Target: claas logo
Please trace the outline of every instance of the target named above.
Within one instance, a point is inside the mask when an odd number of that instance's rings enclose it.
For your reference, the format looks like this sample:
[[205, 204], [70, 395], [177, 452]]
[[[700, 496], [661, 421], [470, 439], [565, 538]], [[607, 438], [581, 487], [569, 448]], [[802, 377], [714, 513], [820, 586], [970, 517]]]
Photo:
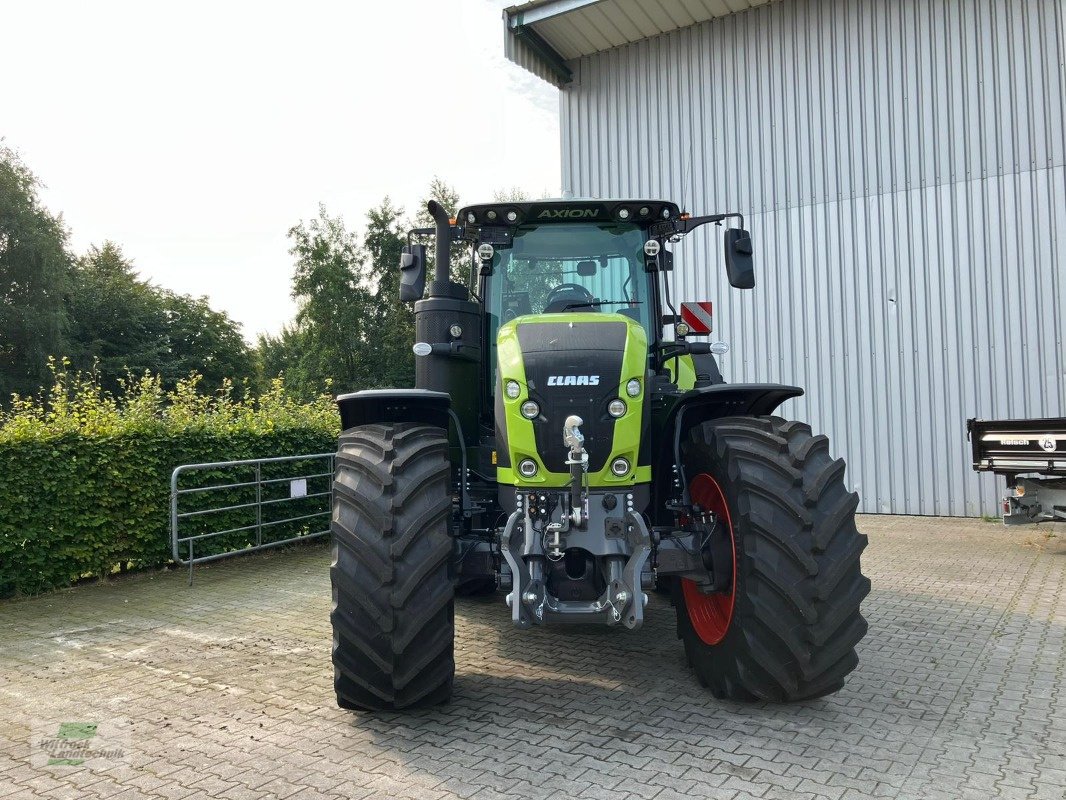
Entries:
[[558, 376], [548, 376], [547, 383], [548, 386], [599, 386], [600, 376], [596, 375], [560, 375]]

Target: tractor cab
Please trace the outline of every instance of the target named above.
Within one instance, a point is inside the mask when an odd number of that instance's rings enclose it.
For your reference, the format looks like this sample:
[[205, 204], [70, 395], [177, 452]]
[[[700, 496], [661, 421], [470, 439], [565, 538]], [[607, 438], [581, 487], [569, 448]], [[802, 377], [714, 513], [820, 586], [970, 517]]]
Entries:
[[639, 444], [648, 413], [646, 386], [654, 372], [653, 356], [663, 333], [658, 279], [661, 247], [650, 232], [654, 223], [681, 218], [678, 208], [670, 203], [643, 201], [611, 204], [587, 201], [472, 206], [459, 211], [465, 240], [470, 242], [476, 269], [475, 295], [481, 298], [487, 357], [484, 361], [484, 408], [492, 410], [499, 503], [511, 509], [529, 487], [567, 487], [573, 480], [561, 432], [567, 419], [577, 419], [585, 460], [582, 473], [590, 492], [624, 489], [643, 491], [650, 478], [649, 466], [641, 461]]
[[[606, 218], [601, 221], [556, 220], [518, 225], [501, 237], [497, 231], [481, 229], [477, 231], [478, 295], [483, 298], [485, 337], [488, 348], [486, 385], [494, 401], [500, 362], [499, 341], [514, 341], [518, 331], [532, 324], [563, 326], [537, 328], [541, 332], [561, 330], [573, 345], [575, 332], [594, 331], [627, 330], [630, 324], [640, 329], [639, 335], [645, 342], [654, 341], [660, 336], [654, 273], [647, 271], [643, 249], [647, 239], [646, 229], [629, 221]], [[550, 366], [555, 367], [563, 349], [557, 345]], [[503, 240], [494, 245], [482, 241], [483, 233], [490, 239]], [[492, 208], [465, 212], [486, 214]]]
[[[542, 451], [519, 454], [514, 433], [530, 428], [544, 438], [549, 418], [558, 429], [564, 420], [557, 400], [565, 389], [565, 408], [582, 418], [591, 462], [606, 482], [649, 480], [635, 448], [650, 411], [646, 389], [689, 390], [698, 383], [723, 383], [714, 354], [724, 352], [725, 346], [693, 341], [690, 337], [710, 333], [710, 326], [685, 323], [672, 305], [670, 287], [673, 258], [666, 246], [702, 224], [722, 222], [739, 214], [693, 218], [669, 202], [640, 199], [619, 201], [584, 200], [489, 204], [465, 207], [458, 212], [456, 237], [469, 244], [472, 258], [470, 293], [481, 302], [484, 347], [482, 409], [490, 410], [497, 437], [497, 479], [502, 486], [520, 485], [527, 476], [552, 485], [569, 480], [558, 453], [547, 457]], [[727, 264], [736, 285], [748, 289], [752, 284], [750, 237], [741, 229], [730, 229], [726, 234]], [[513, 405], [519, 416], [506, 436], [507, 412]], [[664, 329], [673, 326], [674, 341], [664, 341]], [[522, 388], [517, 399], [506, 394], [517, 384]], [[516, 462], [528, 473], [513, 472]], [[507, 373], [523, 374], [519, 381]]]

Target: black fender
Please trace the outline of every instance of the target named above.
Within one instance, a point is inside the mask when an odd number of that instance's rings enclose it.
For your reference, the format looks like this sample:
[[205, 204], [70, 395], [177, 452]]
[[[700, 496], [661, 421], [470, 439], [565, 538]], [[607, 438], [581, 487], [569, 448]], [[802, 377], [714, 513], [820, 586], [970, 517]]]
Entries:
[[453, 424], [455, 433], [450, 436], [452, 470], [459, 469], [457, 476], [460, 488], [461, 508], [467, 516], [471, 508], [468, 492], [467, 475], [467, 449], [459, 419], [451, 407], [451, 397], [448, 393], [422, 389], [382, 389], [378, 390], [365, 390], [337, 396], [336, 400], [341, 415], [342, 431], [365, 424], [399, 423], [418, 423], [439, 427], [448, 432]]
[[335, 399], [339, 408], [343, 431], [364, 424], [416, 422], [448, 429], [451, 415], [451, 399], [447, 393], [420, 389], [383, 389], [379, 390], [366, 390], [340, 395]]
[[[804, 395], [804, 390], [798, 387], [779, 384], [723, 384], [695, 388], [683, 393], [669, 406], [659, 430], [660, 434], [655, 462], [658, 468], [655, 480], [656, 494], [653, 507], [659, 510], [664, 509], [669, 500], [679, 499], [688, 504], [688, 483], [681, 460], [681, 443], [693, 427], [709, 420], [731, 416], [763, 416], [772, 414], [784, 401]], [[680, 499], [673, 485], [674, 465], [681, 484]]]
[[798, 387], [778, 384], [727, 384], [723, 383], [691, 389], [680, 395], [669, 411], [666, 428], [672, 430], [680, 424], [683, 428], [681, 432], [685, 433], [691, 425], [701, 423], [709, 419], [726, 416], [763, 416], [771, 413], [787, 400], [804, 395], [804, 390]]

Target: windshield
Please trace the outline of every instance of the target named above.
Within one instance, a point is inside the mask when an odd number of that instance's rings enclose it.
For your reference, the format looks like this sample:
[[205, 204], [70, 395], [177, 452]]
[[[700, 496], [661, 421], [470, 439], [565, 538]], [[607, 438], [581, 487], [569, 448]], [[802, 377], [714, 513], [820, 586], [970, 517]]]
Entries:
[[498, 247], [493, 258], [493, 272], [486, 285], [489, 322], [488, 339], [490, 351], [491, 386], [495, 386], [496, 338], [500, 325], [516, 317], [528, 314], [576, 312], [620, 313], [639, 321], [653, 340], [650, 326], [651, 306], [649, 274], [644, 269], [644, 232], [636, 225], [619, 223], [583, 224], [554, 223], [540, 226], [519, 227], [515, 232], [512, 247]]
[[585, 224], [555, 224], [516, 229], [512, 247], [497, 249], [493, 259], [493, 272], [488, 300], [489, 310], [505, 322], [523, 314], [556, 313], [567, 311], [619, 312], [638, 320], [647, 328], [650, 311], [648, 301], [648, 285], [643, 256], [644, 234], [636, 225], [609, 223], [593, 225]]

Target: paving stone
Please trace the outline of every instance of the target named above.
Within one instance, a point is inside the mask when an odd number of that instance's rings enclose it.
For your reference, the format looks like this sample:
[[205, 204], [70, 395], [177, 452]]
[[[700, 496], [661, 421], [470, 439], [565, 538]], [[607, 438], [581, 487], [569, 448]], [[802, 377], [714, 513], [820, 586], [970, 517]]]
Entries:
[[[874, 588], [863, 608], [871, 630], [860, 646], [860, 665], [840, 693], [821, 700], [785, 706], [720, 703], [700, 688], [686, 667], [668, 602], [653, 596], [644, 628], [636, 632], [570, 627], [515, 631], [500, 598], [457, 601], [456, 692], [451, 704], [409, 715], [354, 714], [335, 708], [330, 664], [328, 549], [317, 545], [198, 567], [192, 587], [182, 570], [133, 576], [0, 605], [0, 798], [72, 797], [242, 800], [257, 797], [359, 800], [388, 796], [426, 800], [572, 797], [603, 800], [694, 798], [862, 800], [873, 798], [1029, 798], [1063, 800], [1066, 782], [1066, 525], [1017, 530], [973, 520], [863, 516], [859, 527], [871, 537], [863, 562]], [[29, 745], [37, 725], [126, 722], [121, 762], [105, 770], [39, 765]]]

